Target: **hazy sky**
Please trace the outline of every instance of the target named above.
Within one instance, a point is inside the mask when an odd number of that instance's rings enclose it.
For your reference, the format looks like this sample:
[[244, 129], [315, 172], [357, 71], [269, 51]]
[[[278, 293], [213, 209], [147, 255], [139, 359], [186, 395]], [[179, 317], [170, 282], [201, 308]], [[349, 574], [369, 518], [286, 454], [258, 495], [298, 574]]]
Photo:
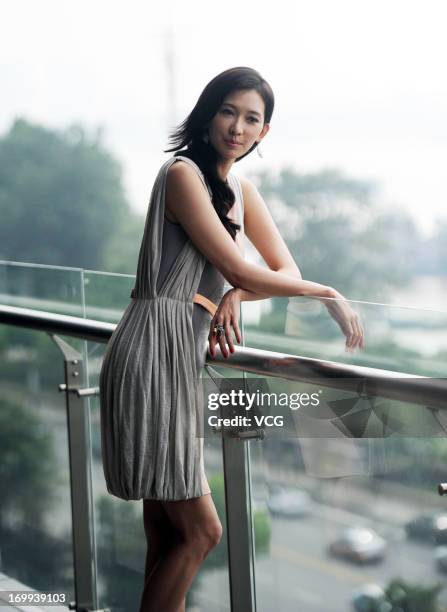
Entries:
[[[233, 167], [235, 173], [249, 175], [251, 170], [291, 164], [299, 171], [317, 171], [326, 167], [339, 168], [353, 178], [376, 180], [381, 186], [380, 201], [408, 209], [426, 233], [431, 231], [434, 219], [447, 208], [446, 162], [447, 158], [447, 91], [445, 61], [447, 56], [446, 1], [361, 0], [255, 1], [226, 0], [222, 2], [169, 0], [164, 9], [160, 3], [135, 1], [62, 0], [16, 1], [4, 4], [0, 26], [0, 68], [1, 84], [0, 129], [4, 133], [17, 115], [53, 127], [65, 127], [76, 120], [92, 130], [102, 125], [105, 142], [123, 163], [126, 189], [132, 207], [145, 213], [155, 173], [166, 158], [168, 129], [182, 120], [191, 109], [206, 83], [222, 70], [242, 64], [256, 68], [271, 83], [277, 99], [269, 133], [262, 144], [264, 159], [254, 154]], [[170, 31], [175, 102], [169, 103], [167, 50]]]

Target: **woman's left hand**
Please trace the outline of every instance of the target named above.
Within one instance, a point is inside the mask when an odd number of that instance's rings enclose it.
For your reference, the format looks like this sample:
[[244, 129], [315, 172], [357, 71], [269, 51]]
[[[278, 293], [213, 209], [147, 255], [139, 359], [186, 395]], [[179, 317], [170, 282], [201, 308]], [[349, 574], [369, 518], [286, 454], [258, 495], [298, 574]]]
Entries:
[[[237, 288], [233, 288], [226, 293], [222, 298], [214, 316], [211, 321], [210, 328], [210, 332], [208, 338], [211, 357], [215, 357], [216, 351], [215, 347], [217, 343], [220, 345], [221, 351], [224, 357], [227, 358], [229, 354], [226, 345], [226, 341], [232, 354], [235, 350], [232, 337], [230, 324], [233, 326], [236, 337], [238, 343], [241, 343], [241, 335], [238, 323], [240, 311], [240, 297]], [[225, 332], [221, 334], [218, 340], [214, 327], [219, 324], [224, 327]]]

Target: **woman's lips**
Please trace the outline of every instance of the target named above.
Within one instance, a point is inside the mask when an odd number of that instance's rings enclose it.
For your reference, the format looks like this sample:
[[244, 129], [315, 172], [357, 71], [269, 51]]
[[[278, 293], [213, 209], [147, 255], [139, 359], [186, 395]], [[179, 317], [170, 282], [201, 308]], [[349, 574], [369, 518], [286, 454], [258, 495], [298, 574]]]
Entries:
[[236, 148], [236, 147], [241, 146], [240, 143], [235, 143], [231, 141], [225, 140], [224, 141], [228, 146]]

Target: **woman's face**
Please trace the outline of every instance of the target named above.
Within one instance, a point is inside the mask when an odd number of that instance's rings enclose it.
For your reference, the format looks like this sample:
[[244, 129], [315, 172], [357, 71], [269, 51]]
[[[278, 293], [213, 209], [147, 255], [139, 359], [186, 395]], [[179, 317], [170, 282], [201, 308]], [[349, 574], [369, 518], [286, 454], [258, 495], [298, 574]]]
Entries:
[[[269, 129], [269, 125], [264, 123], [264, 115], [265, 109], [263, 99], [256, 90], [237, 90], [228, 95], [224, 100], [208, 127], [209, 140], [222, 159], [234, 160], [242, 156], [251, 148], [255, 141], [260, 142]], [[231, 145], [231, 141], [238, 143]]]

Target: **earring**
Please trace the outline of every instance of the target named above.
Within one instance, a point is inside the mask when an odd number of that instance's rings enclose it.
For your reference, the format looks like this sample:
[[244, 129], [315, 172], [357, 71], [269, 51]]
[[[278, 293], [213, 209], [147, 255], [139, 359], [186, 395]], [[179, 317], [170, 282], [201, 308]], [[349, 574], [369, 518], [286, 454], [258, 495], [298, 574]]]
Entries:
[[206, 143], [208, 144], [209, 142], [209, 137], [207, 132], [204, 132], [202, 135], [202, 140]]
[[258, 156], [261, 158], [263, 158], [262, 152], [259, 147], [259, 143], [258, 143], [256, 148], [257, 150]]

